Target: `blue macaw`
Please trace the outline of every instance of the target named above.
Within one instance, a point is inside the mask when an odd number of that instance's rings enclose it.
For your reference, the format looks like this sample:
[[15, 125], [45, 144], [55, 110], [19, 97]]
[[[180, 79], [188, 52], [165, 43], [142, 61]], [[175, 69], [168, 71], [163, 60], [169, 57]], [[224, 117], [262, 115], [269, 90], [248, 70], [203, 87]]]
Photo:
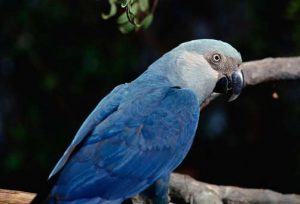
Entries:
[[[243, 84], [243, 77], [239, 68], [242, 61], [239, 52], [227, 43], [210, 39], [203, 39], [183, 43], [164, 55], [156, 61], [140, 76], [132, 82], [120, 85], [115, 88], [104, 98], [100, 102], [79, 129], [72, 142], [56, 165], [49, 177], [51, 184], [49, 192], [44, 199], [45, 203], [79, 204], [84, 203], [117, 204], [140, 193], [152, 196], [153, 203], [168, 203], [168, 183], [170, 173], [182, 162], [190, 148], [193, 141], [198, 122], [201, 103], [214, 92], [231, 93], [230, 100], [234, 100], [240, 94]], [[33, 203], [41, 200], [41, 196], [37, 196]]]

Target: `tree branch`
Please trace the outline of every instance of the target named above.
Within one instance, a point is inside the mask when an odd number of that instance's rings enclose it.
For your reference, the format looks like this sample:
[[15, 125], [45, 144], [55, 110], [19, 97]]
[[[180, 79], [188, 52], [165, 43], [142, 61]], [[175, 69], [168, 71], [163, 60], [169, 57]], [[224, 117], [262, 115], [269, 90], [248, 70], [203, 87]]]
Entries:
[[29, 204], [32, 199], [33, 199], [36, 194], [35, 193], [31, 193], [19, 191], [12, 190], [0, 189], [0, 204]]
[[171, 177], [170, 188], [170, 196], [174, 199], [178, 199], [186, 203], [201, 204], [205, 203], [206, 204], [246, 204], [269, 204], [274, 203], [279, 204], [300, 204], [300, 195], [289, 194], [285, 195], [270, 190], [258, 189], [250, 189], [242, 188], [227, 186], [219, 186], [205, 183], [197, 181], [189, 176], [176, 173], [173, 173]]
[[300, 57], [289, 57], [287, 58], [266, 58], [266, 59], [247, 62], [242, 64], [242, 68], [244, 75], [245, 85], [255, 85], [259, 83], [270, 81], [279, 80], [296, 79], [300, 79]]
[[[181, 175], [174, 172], [171, 177], [170, 190], [170, 194], [172, 198], [182, 200], [186, 203], [201, 204], [203, 203], [208, 204], [220, 204], [224, 203], [229, 204], [242, 204], [279, 203], [300, 204], [300, 195], [285, 195], [270, 190], [256, 189], [248, 189], [226, 186], [220, 186], [208, 184], [198, 181], [186, 175]], [[300, 57], [291, 57], [287, 58], [268, 58], [261, 60], [246, 62], [241, 65], [244, 74], [245, 86], [254, 85], [264, 82], [277, 80], [300, 79]], [[0, 203], [10, 204], [28, 204], [36, 194], [30, 193], [18, 191], [0, 189]], [[207, 107], [206, 106], [219, 95], [214, 94], [203, 103], [201, 108]]]

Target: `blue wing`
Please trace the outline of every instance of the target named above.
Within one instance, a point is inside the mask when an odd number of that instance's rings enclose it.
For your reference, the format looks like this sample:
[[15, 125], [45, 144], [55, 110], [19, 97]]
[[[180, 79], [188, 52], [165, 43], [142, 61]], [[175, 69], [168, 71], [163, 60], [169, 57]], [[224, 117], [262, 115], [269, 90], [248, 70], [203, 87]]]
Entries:
[[136, 94], [135, 97], [122, 101], [118, 108], [98, 124], [93, 126], [92, 131], [85, 131], [90, 134], [86, 139], [79, 150], [66, 162], [52, 191], [50, 197], [55, 197], [64, 200], [73, 200], [85, 198], [92, 198], [99, 197], [107, 200], [122, 199], [129, 198], [143, 190], [155, 181], [161, 176], [174, 170], [181, 162], [186, 155], [191, 145], [197, 126], [199, 114], [199, 104], [197, 99], [193, 92], [187, 89], [181, 89], [166, 87], [164, 88], [156, 88]]
[[90, 132], [90, 131], [94, 129], [94, 127], [100, 123], [109, 115], [118, 108], [120, 102], [122, 98], [122, 97], [126, 96], [127, 92], [128, 84], [122, 84], [113, 89], [110, 94], [109, 94], [104, 98], [100, 101], [100, 102], [87, 118], [82, 125], [76, 134], [72, 142], [58, 162], [52, 171], [49, 176], [49, 179], [59, 171], [65, 164], [69, 158], [73, 151], [77, 146]]

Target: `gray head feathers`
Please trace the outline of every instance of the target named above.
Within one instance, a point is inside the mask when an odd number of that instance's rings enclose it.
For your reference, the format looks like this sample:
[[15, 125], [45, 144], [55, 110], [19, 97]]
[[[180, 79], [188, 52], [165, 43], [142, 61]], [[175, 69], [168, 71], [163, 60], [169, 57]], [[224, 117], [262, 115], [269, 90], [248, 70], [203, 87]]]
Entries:
[[203, 55], [207, 53], [217, 51], [221, 52], [225, 55], [239, 60], [242, 61], [242, 59], [240, 53], [234, 48], [229, 44], [225, 42], [219, 40], [209, 39], [200, 39], [198, 40], [194, 40], [180, 44], [179, 46], [174, 49], [174, 51], [177, 50], [184, 50], [197, 53]]

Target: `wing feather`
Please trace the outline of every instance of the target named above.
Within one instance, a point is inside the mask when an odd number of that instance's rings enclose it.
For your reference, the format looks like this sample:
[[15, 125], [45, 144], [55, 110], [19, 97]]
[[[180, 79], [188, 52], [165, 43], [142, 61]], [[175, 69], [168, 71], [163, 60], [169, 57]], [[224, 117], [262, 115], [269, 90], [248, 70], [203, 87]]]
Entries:
[[118, 109], [105, 118], [102, 122], [96, 125], [94, 129], [81, 147], [69, 160], [65, 165], [59, 176], [56, 184], [51, 193], [52, 196], [60, 197], [61, 199], [74, 200], [81, 198], [87, 198], [100, 197], [104, 199], [115, 199], [131, 197], [144, 189], [151, 184], [161, 176], [174, 170], [182, 161], [191, 145], [194, 136], [198, 121], [199, 113], [199, 106], [198, 101], [193, 92], [187, 89], [181, 89], [165, 87], [143, 93], [143, 99], [135, 98], [131, 98], [120, 105]]

